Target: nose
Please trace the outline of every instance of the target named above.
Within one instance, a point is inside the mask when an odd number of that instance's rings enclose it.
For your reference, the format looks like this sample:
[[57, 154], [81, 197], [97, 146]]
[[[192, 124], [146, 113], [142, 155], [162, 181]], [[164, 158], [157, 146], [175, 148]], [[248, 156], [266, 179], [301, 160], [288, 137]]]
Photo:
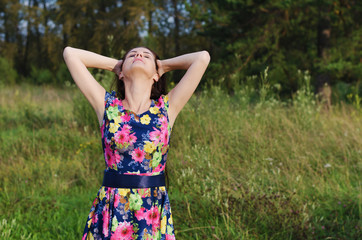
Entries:
[[135, 56], [138, 57], [142, 57], [142, 53], [141, 52], [137, 52]]

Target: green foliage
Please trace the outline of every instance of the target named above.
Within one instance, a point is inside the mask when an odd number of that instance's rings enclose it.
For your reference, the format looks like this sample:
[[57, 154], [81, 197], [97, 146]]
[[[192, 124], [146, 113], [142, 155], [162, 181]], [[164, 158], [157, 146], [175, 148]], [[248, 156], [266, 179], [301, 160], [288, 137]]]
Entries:
[[1, 74], [0, 79], [0, 85], [6, 85], [4, 84], [10, 85], [14, 84], [17, 80], [18, 76], [16, 72], [12, 66], [6, 58], [0, 57], [0, 70]]
[[52, 84], [56, 83], [56, 81], [52, 73], [49, 69], [39, 69], [34, 66], [31, 69], [30, 77], [31, 83], [36, 84]]
[[113, 72], [102, 70], [97, 70], [99, 71], [94, 71], [95, 73], [94, 75], [96, 80], [108, 91], [115, 90], [116, 86], [114, 84], [115, 79], [115, 75]]
[[[236, 87], [233, 77], [236, 74], [241, 75], [243, 80], [248, 76], [258, 75], [265, 67], [269, 66], [271, 84], [279, 83], [281, 87], [280, 94], [281, 98], [290, 98], [298, 88], [297, 83], [298, 79], [297, 70], [309, 70], [311, 74], [311, 85], [315, 84], [316, 77], [320, 74], [328, 74], [331, 78], [329, 83], [334, 84], [340, 81], [357, 83], [361, 69], [360, 57], [361, 47], [361, 25], [355, 22], [358, 18], [358, 13], [361, 9], [362, 5], [356, 2], [314, 1], [250, 1], [234, 0], [232, 1], [213, 1], [208, 4], [209, 11], [206, 11], [200, 21], [205, 21], [205, 15], [209, 19], [201, 31], [203, 35], [212, 43], [212, 58], [215, 63], [210, 65], [207, 78], [211, 78], [215, 82], [222, 82], [223, 87], [230, 92]], [[329, 27], [330, 35], [328, 42], [324, 45], [324, 55], [320, 56], [317, 50], [322, 44], [317, 38], [321, 23], [326, 20], [330, 23]]]
[[[182, 1], [175, 0], [125, 1], [121, 3], [115, 0], [103, 1], [82, 1], [58, 0], [48, 2], [30, 1], [29, 3], [9, 1], [0, 10], [0, 20], [4, 23], [0, 31], [2, 35], [0, 49], [1, 56], [14, 63], [14, 67], [22, 78], [31, 76], [33, 82], [40, 84], [56, 84], [62, 86], [72, 81], [64, 66], [62, 54], [64, 47], [68, 45], [85, 49], [116, 58], [120, 58], [123, 52], [135, 46], [145, 45], [153, 49], [163, 58], [173, 57], [180, 54], [205, 49], [211, 53], [211, 62], [201, 85], [203, 89], [212, 86], [220, 86], [231, 94], [245, 84], [247, 78], [258, 76], [268, 66], [268, 81], [271, 87], [278, 86], [278, 96], [283, 99], [291, 99], [298, 89], [298, 69], [310, 72], [312, 86], [320, 84], [316, 79], [322, 74], [328, 77], [329, 84], [333, 87], [341, 81], [355, 87], [362, 73], [362, 66], [360, 61], [362, 41], [362, 30], [360, 22], [361, 1], [340, 1], [328, 0], [318, 1], [292, 0], [254, 1], [250, 0], [208, 1], [204, 0]], [[180, 80], [182, 73], [177, 71], [170, 74], [170, 81], [173, 85]], [[22, 24], [27, 26], [26, 32], [16, 27]], [[258, 80], [253, 86], [257, 89], [260, 85]], [[14, 77], [10, 77], [6, 82], [13, 82]], [[327, 28], [323, 36], [323, 26]], [[6, 71], [10, 71], [8, 67], [4, 67]]]
[[66, 82], [73, 82], [72, 78], [66, 65], [63, 63], [62, 65], [61, 63], [56, 73], [56, 84], [61, 86], [62, 85], [66, 84]]
[[354, 85], [349, 83], [341, 82], [337, 82], [334, 87], [333, 90], [332, 101], [335, 102], [344, 101], [353, 104], [358, 110], [360, 107], [361, 99], [362, 87], [359, 81], [356, 85]]
[[87, 100], [83, 95], [76, 94], [73, 99], [73, 110], [74, 116], [76, 121], [79, 126], [85, 129], [89, 129], [94, 131], [97, 129], [99, 129], [99, 125], [96, 114], [92, 107]]

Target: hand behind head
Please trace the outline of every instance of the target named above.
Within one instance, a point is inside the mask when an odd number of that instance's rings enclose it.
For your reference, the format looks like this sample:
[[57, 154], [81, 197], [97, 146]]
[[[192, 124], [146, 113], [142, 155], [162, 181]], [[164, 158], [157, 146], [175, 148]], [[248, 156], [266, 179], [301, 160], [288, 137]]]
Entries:
[[117, 78], [120, 78], [120, 74], [122, 70], [123, 59], [122, 61], [122, 59], [118, 61], [118, 62], [114, 67], [112, 71], [119, 77]]
[[157, 61], [157, 69], [158, 67], [157, 72], [159, 76], [159, 78], [165, 73], [165, 69], [163, 68], [162, 61], [158, 59], [157, 59], [156, 63]]

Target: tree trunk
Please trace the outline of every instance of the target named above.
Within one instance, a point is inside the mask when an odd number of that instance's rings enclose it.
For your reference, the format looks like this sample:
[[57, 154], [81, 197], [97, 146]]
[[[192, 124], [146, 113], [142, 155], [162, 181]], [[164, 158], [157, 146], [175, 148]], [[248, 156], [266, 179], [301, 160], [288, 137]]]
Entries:
[[[29, 15], [29, 19], [27, 21], [27, 33], [25, 47], [23, 58], [22, 68], [22, 72], [25, 76], [29, 74], [27, 63], [28, 59], [29, 51], [31, 40], [32, 35], [31, 30], [31, 24], [30, 17]], [[28, 14], [30, 15], [30, 13], [32, 4], [32, 0], [29, 0], [28, 3]]]
[[318, 24], [318, 36], [317, 43], [318, 57], [324, 59], [322, 60], [327, 60], [328, 56], [327, 55], [327, 50], [329, 47], [329, 43], [331, 31], [330, 21], [329, 18], [325, 17], [320, 17]]
[[[318, 28], [317, 33], [317, 51], [318, 56], [322, 61], [322, 62], [326, 63], [328, 59], [328, 51], [330, 43], [331, 27], [330, 20], [328, 16], [328, 11], [325, 6], [321, 6], [319, 10]], [[331, 105], [331, 97], [332, 91], [330, 85], [330, 75], [326, 72], [322, 71], [316, 78], [316, 87], [318, 98], [324, 106], [325, 109], [329, 109]]]
[[5, 42], [8, 43], [10, 42], [8, 27], [8, 15], [6, 11], [3, 12], [4, 15], [3, 20], [4, 18], [5, 33]]
[[48, 29], [49, 13], [46, 4], [46, 0], [42, 0], [43, 10], [44, 20], [43, 25], [44, 23], [45, 30], [42, 42], [43, 46], [43, 51], [42, 55], [43, 59], [49, 59], [48, 48], [49, 50], [48, 46], [52, 43], [48, 42], [50, 41], [48, 34], [49, 28]]
[[172, 2], [174, 10], [174, 18], [175, 24], [174, 35], [175, 53], [175, 55], [178, 55], [180, 52], [179, 38], [180, 24], [179, 17], [179, 13], [177, 5], [178, 0], [172, 0]]
[[[42, 50], [41, 38], [41, 34], [39, 30], [39, 24], [37, 20], [38, 19], [35, 19], [35, 23], [36, 43], [37, 50], [36, 53], [37, 57], [36, 58], [37, 62], [36, 63], [39, 67], [43, 67], [44, 62], [42, 61], [43, 57]], [[37, 0], [33, 0], [33, 7], [35, 8], [34, 10], [36, 13], [36, 8], [40, 7]]]

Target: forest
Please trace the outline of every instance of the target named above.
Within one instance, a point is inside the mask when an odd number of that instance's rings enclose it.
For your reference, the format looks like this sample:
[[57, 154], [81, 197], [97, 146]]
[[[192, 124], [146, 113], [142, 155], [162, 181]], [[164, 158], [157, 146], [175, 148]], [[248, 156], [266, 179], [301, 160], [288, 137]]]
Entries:
[[[308, 71], [311, 75], [312, 87], [317, 94], [326, 83], [334, 89], [332, 97], [335, 101], [348, 100], [349, 95], [359, 95], [361, 91], [362, 59], [361, 1], [345, 0], [200, 0], [151, 0], [147, 1], [125, 0], [84, 0], [80, 1], [62, 0], [3, 0], [0, 4], [0, 44], [2, 83], [19, 83], [25, 81], [37, 84], [52, 84], [61, 85], [70, 80], [62, 58], [62, 51], [66, 45], [85, 49], [116, 58], [120, 58], [125, 51], [136, 46], [147, 46], [156, 51], [162, 59], [193, 51], [204, 49], [209, 50], [212, 60], [202, 85], [203, 87], [220, 86], [231, 94], [241, 85], [251, 84], [258, 89], [260, 83], [260, 74], [268, 67], [269, 87], [282, 99], [290, 98], [301, 85], [300, 72]], [[180, 74], [176, 72], [170, 78], [170, 82], [178, 82]]]

